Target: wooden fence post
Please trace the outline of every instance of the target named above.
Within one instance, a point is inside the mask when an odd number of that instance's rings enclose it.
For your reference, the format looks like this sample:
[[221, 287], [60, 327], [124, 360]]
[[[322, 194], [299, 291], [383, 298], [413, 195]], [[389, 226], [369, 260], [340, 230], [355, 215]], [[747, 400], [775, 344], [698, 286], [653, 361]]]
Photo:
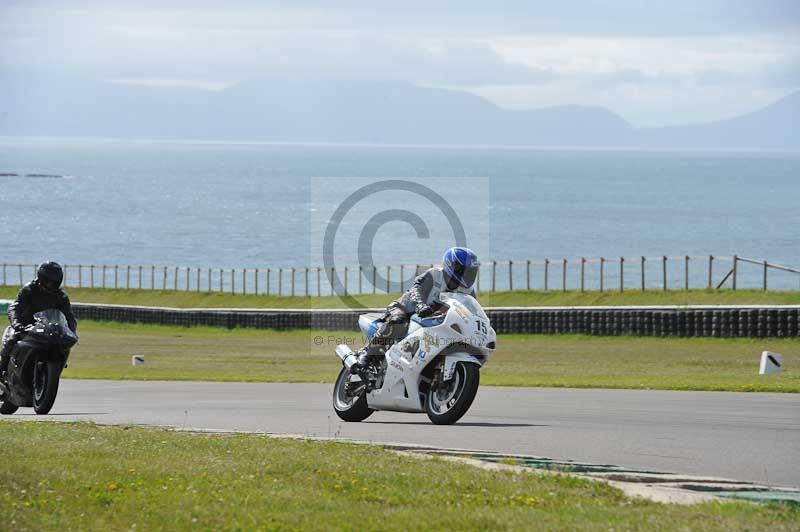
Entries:
[[496, 288], [496, 262], [494, 259], [492, 262], [492, 275], [491, 292], [495, 292]]
[[713, 255], [709, 255], [708, 268], [708, 283], [707, 288], [710, 289], [712, 288], [712, 274], [713, 262], [714, 258]]
[[763, 262], [763, 291], [767, 291], [768, 286], [767, 282], [768, 272], [768, 263], [765, 259]]
[[526, 260], [526, 290], [530, 291], [530, 274], [531, 260]]
[[684, 267], [685, 286], [685, 290], [689, 291], [689, 263], [690, 257], [687, 255], [685, 255], [684, 262], [685, 262]]
[[377, 266], [373, 265], [373, 273], [372, 280], [373, 290], [373, 294], [377, 293], [376, 292], [376, 282], [377, 270]]
[[344, 285], [343, 283], [344, 291], [344, 295], [347, 296], [348, 294], [348, 267], [344, 265]]
[[186, 278], [185, 289], [188, 293], [190, 289], [190, 267], [186, 267]]
[[567, 259], [563, 257], [562, 268], [562, 292], [566, 292], [566, 288], [567, 268]]
[[732, 283], [733, 290], [737, 290], [738, 259], [738, 255], [733, 255], [732, 276], [733, 274]]
[[645, 265], [646, 259], [643, 255], [641, 258], [641, 290], [643, 293], [646, 289], [645, 276]]
[[548, 291], [549, 281], [549, 259], [545, 257], [544, 264], [544, 291]]
[[389, 265], [387, 265], [387, 277], [386, 279], [387, 283], [386, 287], [387, 286], [386, 290], [387, 294], [390, 293], [390, 284], [391, 266]]
[[278, 268], [278, 295], [282, 297], [282, 268]]
[[583, 293], [585, 290], [585, 267], [586, 261], [585, 257], [581, 257], [580, 262], [580, 291]]
[[292, 268], [291, 271], [291, 296], [294, 297], [295, 293], [295, 278], [296, 268]]
[[667, 282], [667, 256], [662, 256], [662, 272], [663, 290], [666, 291], [668, 283]]
[[600, 292], [604, 292], [604, 264], [605, 260], [604, 257], [600, 257]]
[[509, 259], [508, 263], [509, 269], [509, 291], [513, 291], [513, 261]]
[[622, 293], [624, 290], [624, 261], [625, 261], [624, 257], [620, 257], [620, 292]]

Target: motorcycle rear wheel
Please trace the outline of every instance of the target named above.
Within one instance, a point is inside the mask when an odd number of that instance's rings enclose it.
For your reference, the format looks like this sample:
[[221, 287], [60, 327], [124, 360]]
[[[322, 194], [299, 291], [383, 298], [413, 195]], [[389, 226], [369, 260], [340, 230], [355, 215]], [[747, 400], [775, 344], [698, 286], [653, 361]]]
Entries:
[[369, 417], [375, 411], [368, 407], [366, 397], [366, 392], [362, 391], [358, 397], [347, 393], [346, 387], [353, 375], [346, 367], [342, 367], [334, 387], [333, 394], [333, 407], [338, 417], [344, 421], [349, 422], [359, 422]]
[[53, 406], [55, 401], [59, 385], [61, 370], [60, 364], [54, 360], [39, 359], [34, 363], [33, 374], [33, 406], [36, 414], [43, 415], [49, 413]]
[[425, 411], [431, 421], [438, 425], [447, 425], [456, 423], [469, 409], [476, 395], [479, 386], [480, 376], [479, 366], [473, 363], [457, 362], [453, 377], [449, 380], [428, 391], [425, 403]]

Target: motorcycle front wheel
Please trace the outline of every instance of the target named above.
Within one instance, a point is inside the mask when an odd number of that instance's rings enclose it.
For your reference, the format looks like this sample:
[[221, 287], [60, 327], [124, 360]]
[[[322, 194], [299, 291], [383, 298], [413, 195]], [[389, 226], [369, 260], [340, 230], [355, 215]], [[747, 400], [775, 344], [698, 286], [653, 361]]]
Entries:
[[60, 379], [61, 365], [54, 360], [43, 359], [39, 358], [35, 363], [33, 370], [33, 406], [36, 414], [43, 415], [49, 413], [54, 404], [58, 389]]
[[479, 366], [473, 363], [457, 362], [452, 379], [439, 383], [428, 392], [425, 403], [425, 409], [429, 418], [434, 424], [443, 425], [454, 424], [468, 411], [477, 393], [480, 377]]
[[347, 422], [358, 422], [362, 421], [371, 415], [374, 411], [367, 406], [366, 393], [365, 387], [359, 376], [351, 373], [346, 367], [342, 367], [334, 387], [333, 396], [333, 406], [336, 413], [339, 418]]

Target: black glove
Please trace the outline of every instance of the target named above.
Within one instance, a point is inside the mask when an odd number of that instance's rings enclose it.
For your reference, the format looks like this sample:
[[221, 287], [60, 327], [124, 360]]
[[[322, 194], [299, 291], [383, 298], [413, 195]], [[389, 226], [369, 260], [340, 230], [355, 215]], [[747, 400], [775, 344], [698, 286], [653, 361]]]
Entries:
[[425, 318], [429, 317], [434, 314], [433, 310], [430, 306], [426, 305], [420, 305], [417, 310], [417, 313], [420, 318]]

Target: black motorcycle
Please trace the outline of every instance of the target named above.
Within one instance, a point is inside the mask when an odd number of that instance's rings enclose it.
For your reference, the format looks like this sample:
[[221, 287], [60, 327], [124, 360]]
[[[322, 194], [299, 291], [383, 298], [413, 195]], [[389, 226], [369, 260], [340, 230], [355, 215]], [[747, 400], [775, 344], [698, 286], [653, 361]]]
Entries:
[[78, 338], [69, 328], [64, 314], [56, 309], [47, 309], [34, 314], [34, 323], [26, 327], [24, 336], [17, 342], [10, 354], [10, 361], [6, 374], [0, 381], [0, 414], [8, 415], [14, 413], [20, 406], [33, 407], [37, 414], [47, 414], [54, 404], [62, 371], [66, 366], [70, 350], [77, 342]]

